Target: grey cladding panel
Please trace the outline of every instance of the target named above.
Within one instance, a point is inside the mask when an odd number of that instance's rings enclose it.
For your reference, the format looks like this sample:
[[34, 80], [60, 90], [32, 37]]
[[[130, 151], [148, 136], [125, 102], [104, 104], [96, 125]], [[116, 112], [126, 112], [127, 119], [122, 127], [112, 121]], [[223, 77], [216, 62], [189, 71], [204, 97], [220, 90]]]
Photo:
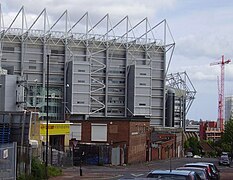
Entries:
[[77, 105], [73, 105], [73, 113], [76, 114], [89, 114], [89, 107], [88, 106], [84, 106], [80, 104], [75, 104]]
[[21, 61], [20, 60], [21, 56], [20, 53], [4, 53], [3, 51], [3, 58], [5, 58], [9, 60]]
[[137, 106], [141, 104], [146, 104], [146, 106], [149, 106], [150, 104], [150, 97], [143, 95], [145, 96], [137, 96], [136, 99], [135, 105]]
[[162, 69], [153, 69], [152, 76], [158, 78], [163, 78], [164, 76], [164, 70]]
[[78, 84], [73, 84], [73, 91], [76, 93], [84, 93], [82, 92], [89, 93], [90, 91], [90, 85], [89, 84], [87, 85], [82, 85], [82, 86]]
[[152, 100], [152, 106], [162, 107], [163, 105], [163, 99], [157, 98], [155, 99], [154, 97]]
[[147, 107], [135, 107], [135, 114], [140, 115], [146, 115], [150, 114], [150, 108], [149, 107], [145, 108]]
[[140, 87], [149, 86], [150, 88], [151, 84], [151, 79], [149, 78], [142, 77], [138, 77], [137, 76], [136, 81], [135, 83], [136, 87]]
[[81, 64], [74, 64], [74, 71], [75, 73], [84, 74], [88, 74], [90, 71], [90, 69], [88, 65], [83, 64], [79, 65]]
[[141, 87], [137, 87], [135, 90], [136, 92], [135, 93], [139, 95], [146, 95], [144, 94], [149, 95], [151, 94], [151, 88], [149, 87], [150, 88], [145, 87], [139, 88]]
[[150, 69], [148, 68], [138, 68], [136, 72], [136, 76], [139, 76], [146, 77], [144, 76], [148, 77], [149, 76], [150, 78], [151, 74]]
[[163, 87], [163, 81], [161, 80], [152, 80], [152, 87], [164, 88]]
[[152, 89], [152, 94], [155, 95], [163, 95], [163, 90], [161, 89]]
[[80, 94], [72, 93], [74, 94], [73, 99], [73, 104], [89, 104], [89, 98], [90, 100], [89, 95], [90, 94]]

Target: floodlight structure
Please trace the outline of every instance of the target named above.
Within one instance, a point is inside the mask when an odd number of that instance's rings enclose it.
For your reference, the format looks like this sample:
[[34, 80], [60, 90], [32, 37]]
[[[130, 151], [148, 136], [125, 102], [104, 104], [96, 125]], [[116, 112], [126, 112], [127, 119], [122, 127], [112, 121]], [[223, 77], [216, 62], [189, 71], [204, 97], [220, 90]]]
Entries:
[[166, 85], [167, 89], [172, 88], [175, 92], [175, 98], [177, 102], [174, 104], [178, 104], [178, 106], [175, 106], [175, 110], [174, 108], [175, 114], [175, 119], [176, 117], [180, 120], [176, 120], [182, 122], [177, 122], [178, 125], [183, 124], [180, 126], [185, 128], [185, 122], [186, 116], [195, 98], [196, 93], [197, 93], [187, 73], [185, 72], [178, 72], [176, 73], [172, 73], [167, 75], [166, 80]]
[[[42, 119], [46, 117], [46, 76], [46, 56], [50, 55], [50, 68], [49, 90], [48, 94], [50, 110], [49, 115], [49, 119], [66, 121], [65, 114], [78, 115], [80, 119], [87, 119], [90, 117], [117, 117], [121, 118], [134, 117], [147, 117], [151, 119], [151, 125], [158, 126], [164, 126], [165, 79], [172, 57], [175, 46], [175, 43], [166, 19], [151, 27], [147, 17], [134, 25], [133, 26], [128, 15], [117, 22], [112, 22], [108, 14], [92, 25], [89, 13], [85, 13], [82, 17], [77, 20], [71, 20], [68, 11], [64, 11], [56, 21], [50, 25], [47, 9], [43, 9], [29, 27], [23, 6], [9, 25], [5, 28], [2, 13], [0, 19], [1, 35], [0, 39], [1, 45], [1, 64], [4, 66], [15, 66], [14, 73], [26, 77], [29, 88], [34, 85], [33, 80], [38, 78], [38, 100], [37, 109], [41, 112], [40, 114]], [[30, 102], [30, 93], [27, 107], [34, 107]], [[20, 27], [13, 27], [20, 24]], [[8, 61], [12, 57], [12, 62]], [[10, 52], [13, 56], [9, 57]], [[61, 118], [58, 114], [62, 114]]]

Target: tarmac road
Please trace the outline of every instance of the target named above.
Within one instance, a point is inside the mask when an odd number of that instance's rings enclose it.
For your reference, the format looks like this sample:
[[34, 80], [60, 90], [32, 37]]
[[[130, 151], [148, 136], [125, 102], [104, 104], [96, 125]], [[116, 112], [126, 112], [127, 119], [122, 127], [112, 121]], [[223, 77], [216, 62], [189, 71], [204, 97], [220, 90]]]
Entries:
[[155, 169], [171, 169], [169, 168], [174, 169], [178, 167], [183, 166], [183, 164], [193, 162], [211, 162], [215, 163], [220, 170], [221, 174], [221, 180], [233, 180], [233, 167], [219, 166], [218, 165], [218, 159], [216, 158], [203, 158], [199, 159], [189, 158], [178, 158], [180, 159], [164, 160], [160, 160], [146, 163], [142, 163], [124, 166], [84, 166], [82, 168], [82, 176], [80, 176], [80, 168], [78, 167], [74, 167], [63, 169], [63, 176], [58, 177], [50, 178], [50, 180], [56, 180], [79, 179], [91, 180], [96, 179], [110, 179], [115, 180], [127, 178], [141, 178], [146, 177], [147, 173]]

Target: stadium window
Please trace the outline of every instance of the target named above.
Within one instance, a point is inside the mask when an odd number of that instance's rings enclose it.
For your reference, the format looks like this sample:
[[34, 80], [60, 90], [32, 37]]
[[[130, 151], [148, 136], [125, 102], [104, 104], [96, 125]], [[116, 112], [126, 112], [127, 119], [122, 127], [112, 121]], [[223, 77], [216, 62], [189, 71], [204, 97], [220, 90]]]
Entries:
[[77, 101], [77, 104], [84, 104], [84, 101]]
[[3, 51], [9, 51], [7, 52], [11, 51], [9, 52], [14, 52], [14, 47], [3, 46]]
[[79, 83], [85, 83], [85, 80], [78, 80]]
[[79, 69], [78, 72], [85, 72], [85, 70]]
[[36, 66], [29, 66], [29, 69], [36, 69]]

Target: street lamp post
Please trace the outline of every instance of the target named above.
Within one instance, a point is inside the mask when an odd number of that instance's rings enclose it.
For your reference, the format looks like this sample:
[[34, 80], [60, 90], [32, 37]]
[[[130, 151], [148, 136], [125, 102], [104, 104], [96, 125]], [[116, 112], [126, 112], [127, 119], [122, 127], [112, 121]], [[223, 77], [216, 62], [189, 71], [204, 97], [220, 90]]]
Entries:
[[46, 160], [45, 164], [46, 170], [46, 179], [48, 179], [48, 146], [49, 148], [48, 143], [48, 123], [49, 113], [48, 115], [49, 111], [48, 113], [49, 105], [49, 55], [47, 55], [47, 105], [46, 112], [47, 116], [46, 121]]
[[37, 84], [38, 80], [36, 79], [33, 81], [36, 83], [35, 88], [35, 103], [34, 112], [36, 112], [37, 98]]
[[37, 84], [38, 80], [36, 79], [33, 81], [36, 83], [35, 88], [35, 99], [34, 103], [35, 101], [34, 108], [34, 121], [33, 122], [34, 130], [32, 135], [34, 136], [34, 134], [36, 131], [36, 115], [37, 101]]

